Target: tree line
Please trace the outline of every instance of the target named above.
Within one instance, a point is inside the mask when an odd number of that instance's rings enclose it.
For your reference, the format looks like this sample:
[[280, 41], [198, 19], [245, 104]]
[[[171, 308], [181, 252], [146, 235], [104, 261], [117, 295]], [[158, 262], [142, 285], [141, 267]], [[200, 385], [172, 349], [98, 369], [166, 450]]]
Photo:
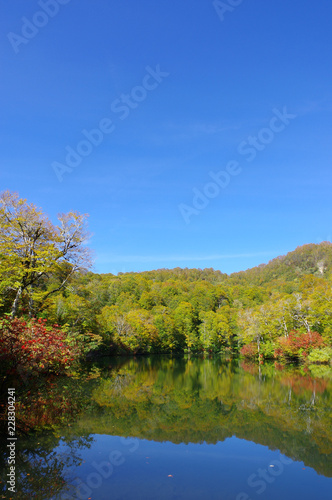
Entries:
[[[51, 365], [49, 351], [61, 359], [61, 350], [66, 349], [66, 356], [71, 361], [93, 349], [112, 354], [127, 353], [214, 352], [234, 352], [259, 359], [281, 357], [293, 360], [310, 358], [312, 362], [329, 362], [332, 357], [332, 244], [328, 242], [305, 245], [264, 265], [238, 273], [228, 275], [214, 269], [162, 269], [139, 273], [97, 274], [92, 272], [91, 252], [85, 244], [89, 236], [87, 229], [87, 216], [74, 212], [59, 215], [57, 224], [53, 224], [42, 210], [22, 199], [17, 194], [6, 191], [0, 197], [0, 294], [1, 334], [0, 341], [1, 357], [6, 359], [15, 354], [16, 360], [25, 345], [25, 355], [32, 356], [35, 369], [48, 369]], [[33, 351], [34, 331], [38, 331], [37, 345]], [[42, 327], [48, 332], [48, 343], [40, 332]], [[43, 322], [37, 329], [34, 325], [39, 321]], [[67, 350], [73, 348], [73, 357]]]

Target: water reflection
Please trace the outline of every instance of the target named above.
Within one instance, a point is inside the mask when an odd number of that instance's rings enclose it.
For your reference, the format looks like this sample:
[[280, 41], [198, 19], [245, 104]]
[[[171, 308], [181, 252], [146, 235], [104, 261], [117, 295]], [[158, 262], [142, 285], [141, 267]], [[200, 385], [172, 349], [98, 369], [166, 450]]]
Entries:
[[[100, 487], [98, 493], [82, 482], [84, 477], [96, 477], [96, 469], [91, 469], [91, 463], [96, 463], [96, 453], [106, 456], [106, 467], [115, 467], [119, 493], [114, 498], [136, 498], [123, 494], [129, 471], [131, 479], [137, 476], [132, 468], [141, 459], [149, 463], [141, 453], [161, 455], [168, 449], [173, 461], [176, 449], [180, 468], [182, 452], [184, 457], [192, 445], [200, 443], [200, 452], [195, 451], [198, 458], [204, 447], [204, 463], [210, 461], [213, 470], [213, 456], [223, 442], [223, 453], [232, 445], [223, 467], [228, 468], [240, 438], [248, 443], [241, 451], [242, 456], [248, 450], [249, 461], [258, 454], [261, 460], [267, 456], [267, 450], [278, 450], [279, 455], [301, 462], [325, 477], [332, 477], [332, 432], [331, 423], [332, 393], [332, 370], [326, 366], [297, 369], [276, 364], [259, 365], [229, 360], [192, 358], [160, 358], [155, 356], [136, 359], [106, 359], [79, 376], [70, 378], [51, 378], [40, 381], [39, 387], [25, 387], [17, 407], [17, 416], [20, 427], [27, 435], [20, 435], [17, 451], [19, 498], [51, 499], [88, 498], [93, 490], [93, 499], [110, 498], [109, 492]], [[262, 451], [254, 451], [249, 442], [263, 445]], [[114, 466], [119, 463], [122, 456], [126, 461], [126, 468]], [[211, 473], [200, 464], [201, 475]], [[236, 477], [236, 470], [229, 469], [228, 475]], [[136, 452], [136, 441], [140, 443], [140, 451]], [[5, 484], [5, 469], [0, 481]], [[173, 498], [188, 498], [177, 493]], [[198, 465], [197, 461], [191, 465], [193, 471]], [[142, 498], [150, 498], [145, 491]], [[170, 448], [170, 442], [178, 448]], [[152, 484], [150, 475], [147, 484]]]
[[113, 373], [112, 377], [100, 381], [91, 396], [103, 412], [93, 419], [81, 417], [80, 426], [86, 431], [172, 442], [177, 443], [200, 442], [215, 443], [233, 435], [268, 446], [272, 449], [278, 448], [284, 454], [298, 460], [302, 460], [320, 473], [332, 476], [332, 436], [331, 419], [332, 397], [330, 378], [315, 378], [310, 373], [284, 366], [267, 365], [259, 366], [242, 362], [223, 362], [217, 359], [170, 359], [147, 358], [140, 360], [130, 360], [125, 366]]

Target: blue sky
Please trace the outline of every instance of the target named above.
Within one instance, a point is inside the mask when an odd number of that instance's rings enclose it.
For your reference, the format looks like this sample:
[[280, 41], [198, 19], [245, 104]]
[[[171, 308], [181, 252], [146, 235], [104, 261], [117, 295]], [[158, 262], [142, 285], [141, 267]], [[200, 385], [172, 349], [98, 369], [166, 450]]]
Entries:
[[286, 0], [171, 1], [167, 0], [17, 0], [9, 2], [2, 0], [0, 57], [1, 69], [0, 89], [1, 111], [0, 190], [10, 189], [44, 209], [55, 222], [57, 213], [73, 209], [90, 214], [89, 225], [92, 236], [89, 244], [95, 251], [95, 271], [112, 273], [176, 267], [212, 267], [228, 273], [249, 268], [292, 250], [303, 244], [331, 240], [331, 169], [332, 89], [331, 85], [332, 5], [330, 1]]

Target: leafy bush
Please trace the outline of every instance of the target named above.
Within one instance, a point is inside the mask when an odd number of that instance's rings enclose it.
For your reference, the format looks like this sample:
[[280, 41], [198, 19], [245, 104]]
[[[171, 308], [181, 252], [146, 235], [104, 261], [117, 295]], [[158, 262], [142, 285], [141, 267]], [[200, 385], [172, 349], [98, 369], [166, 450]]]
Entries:
[[253, 358], [257, 357], [258, 353], [257, 345], [253, 343], [249, 344], [247, 344], [242, 347], [240, 351], [241, 355], [247, 358]]
[[311, 351], [308, 356], [308, 360], [312, 363], [328, 363], [332, 361], [332, 348], [328, 347], [325, 347], [321, 349], [316, 348]]
[[82, 347], [73, 339], [68, 338], [67, 333], [59, 329], [58, 325], [50, 326], [46, 326], [46, 320], [39, 319], [39, 320], [32, 319], [27, 322], [22, 319], [17, 318], [13, 319], [0, 319], [0, 359], [1, 367], [13, 372], [22, 371], [31, 371], [35, 373], [45, 372], [62, 373], [68, 369], [80, 356], [82, 352]]
[[290, 332], [288, 337], [279, 337], [278, 341], [278, 346], [275, 351], [275, 357], [285, 357], [291, 359], [295, 359], [306, 358], [312, 350], [322, 347], [324, 345], [324, 341], [322, 337], [319, 333], [315, 332], [302, 333], [296, 330]]
[[266, 341], [265, 343], [261, 343], [261, 353], [264, 359], [272, 359], [274, 358], [275, 346], [271, 341]]

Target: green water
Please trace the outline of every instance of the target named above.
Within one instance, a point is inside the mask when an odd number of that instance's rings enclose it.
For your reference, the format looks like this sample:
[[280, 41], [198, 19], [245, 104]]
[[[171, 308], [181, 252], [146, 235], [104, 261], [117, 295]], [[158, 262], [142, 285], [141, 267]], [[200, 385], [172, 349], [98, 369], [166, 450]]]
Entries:
[[306, 370], [267, 364], [260, 366], [231, 360], [192, 358], [162, 358], [154, 356], [134, 359], [107, 358], [74, 378], [47, 378], [37, 387], [25, 387], [17, 411], [21, 429], [38, 429], [19, 438], [17, 445], [17, 473], [18, 498], [115, 500], [148, 499], [232, 499], [236, 500], [263, 499], [332, 499], [332, 481], [332, 370], [327, 367], [312, 367]]

